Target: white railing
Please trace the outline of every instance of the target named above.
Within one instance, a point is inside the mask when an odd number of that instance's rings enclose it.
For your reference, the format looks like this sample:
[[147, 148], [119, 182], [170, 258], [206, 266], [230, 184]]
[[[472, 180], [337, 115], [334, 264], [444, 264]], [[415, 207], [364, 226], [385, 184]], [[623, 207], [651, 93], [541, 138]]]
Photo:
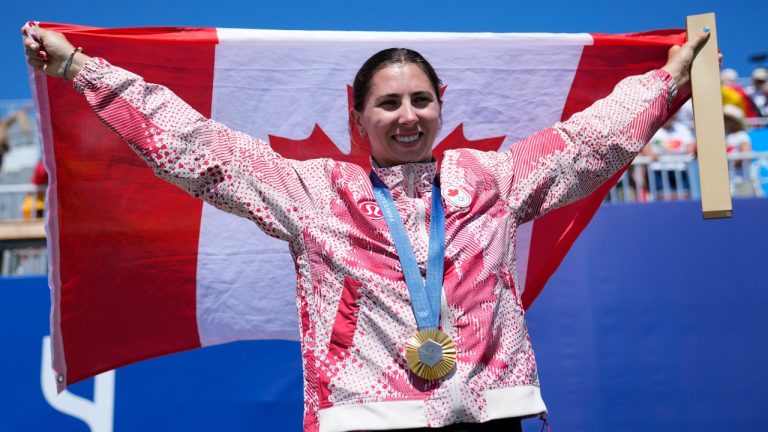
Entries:
[[40, 275], [45, 275], [47, 272], [47, 251], [44, 243], [41, 245], [27, 245], [19, 247], [8, 248], [2, 250], [0, 270], [0, 276]]
[[755, 118], [746, 118], [744, 121], [746, 125], [750, 128], [756, 128], [768, 126], [768, 117], [759, 117]]
[[[648, 156], [638, 156], [627, 171], [622, 176], [615, 187], [610, 191], [607, 198], [607, 202], [640, 202], [667, 201], [689, 199], [700, 199], [698, 163], [693, 155], [665, 155], [654, 159]], [[734, 197], [765, 197], [768, 190], [768, 152], [746, 152], [728, 155], [729, 173], [731, 192]]]
[[[38, 194], [44, 194], [46, 187], [29, 184], [18, 184], [14, 185], [0, 185], [0, 221], [11, 221], [29, 219], [36, 219], [40, 217], [37, 207]], [[31, 206], [28, 210], [30, 214], [24, 215], [25, 200], [27, 200], [26, 206]]]

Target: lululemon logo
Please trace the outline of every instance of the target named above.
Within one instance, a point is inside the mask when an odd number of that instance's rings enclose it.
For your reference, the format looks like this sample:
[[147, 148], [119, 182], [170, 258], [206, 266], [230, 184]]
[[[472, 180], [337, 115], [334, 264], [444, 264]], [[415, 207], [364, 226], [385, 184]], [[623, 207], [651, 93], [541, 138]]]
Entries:
[[371, 219], [374, 220], [382, 219], [383, 215], [379, 205], [375, 202], [367, 201], [359, 204], [360, 211]]

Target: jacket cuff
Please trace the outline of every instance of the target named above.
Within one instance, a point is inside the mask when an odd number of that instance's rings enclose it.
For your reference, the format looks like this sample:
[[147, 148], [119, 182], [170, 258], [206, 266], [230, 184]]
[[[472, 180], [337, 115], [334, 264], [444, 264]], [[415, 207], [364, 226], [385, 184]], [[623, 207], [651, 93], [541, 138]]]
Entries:
[[651, 76], [656, 79], [658, 79], [665, 83], [667, 87], [667, 96], [666, 94], [667, 110], [671, 109], [672, 104], [676, 96], [678, 91], [678, 87], [676, 82], [668, 72], [662, 69], [657, 69], [651, 73]]
[[105, 74], [105, 69], [112, 65], [102, 58], [94, 57], [85, 62], [83, 69], [73, 78], [73, 86], [78, 93], [82, 94], [89, 88], [94, 88], [101, 81]]

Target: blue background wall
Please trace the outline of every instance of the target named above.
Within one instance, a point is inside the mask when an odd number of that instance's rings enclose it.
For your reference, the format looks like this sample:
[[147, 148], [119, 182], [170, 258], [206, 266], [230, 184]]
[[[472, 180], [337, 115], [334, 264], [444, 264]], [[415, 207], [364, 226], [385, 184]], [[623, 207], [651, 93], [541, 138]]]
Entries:
[[[703, 222], [698, 202], [603, 206], [527, 315], [538, 360], [544, 396], [554, 431], [768, 430], [768, 313], [768, 278], [765, 252], [768, 241], [768, 200], [735, 200], [735, 218]], [[247, 342], [209, 348], [148, 361], [116, 371], [114, 431], [277, 430], [301, 430], [302, 393], [298, 344], [287, 342]], [[43, 397], [40, 383], [42, 338], [48, 334], [49, 301], [45, 278], [0, 279], [0, 332], [2, 387], [0, 394], [0, 431], [88, 431], [84, 422], [54, 410]], [[93, 395], [93, 382], [87, 381], [72, 387], [70, 391], [90, 399]], [[532, 419], [524, 424], [527, 431], [539, 430], [540, 422]]]

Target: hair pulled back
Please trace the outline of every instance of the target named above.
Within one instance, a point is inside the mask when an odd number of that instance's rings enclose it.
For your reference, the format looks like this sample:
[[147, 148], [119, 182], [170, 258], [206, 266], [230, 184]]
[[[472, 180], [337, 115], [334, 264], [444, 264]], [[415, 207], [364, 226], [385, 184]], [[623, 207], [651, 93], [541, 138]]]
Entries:
[[353, 97], [354, 109], [359, 112], [363, 110], [366, 97], [370, 89], [372, 78], [378, 71], [388, 66], [396, 64], [412, 63], [416, 65], [425, 73], [433, 87], [438, 103], [442, 103], [440, 95], [440, 89], [442, 84], [434, 69], [428, 61], [419, 53], [413, 50], [405, 48], [390, 48], [378, 52], [369, 58], [360, 68], [355, 77], [353, 85]]

